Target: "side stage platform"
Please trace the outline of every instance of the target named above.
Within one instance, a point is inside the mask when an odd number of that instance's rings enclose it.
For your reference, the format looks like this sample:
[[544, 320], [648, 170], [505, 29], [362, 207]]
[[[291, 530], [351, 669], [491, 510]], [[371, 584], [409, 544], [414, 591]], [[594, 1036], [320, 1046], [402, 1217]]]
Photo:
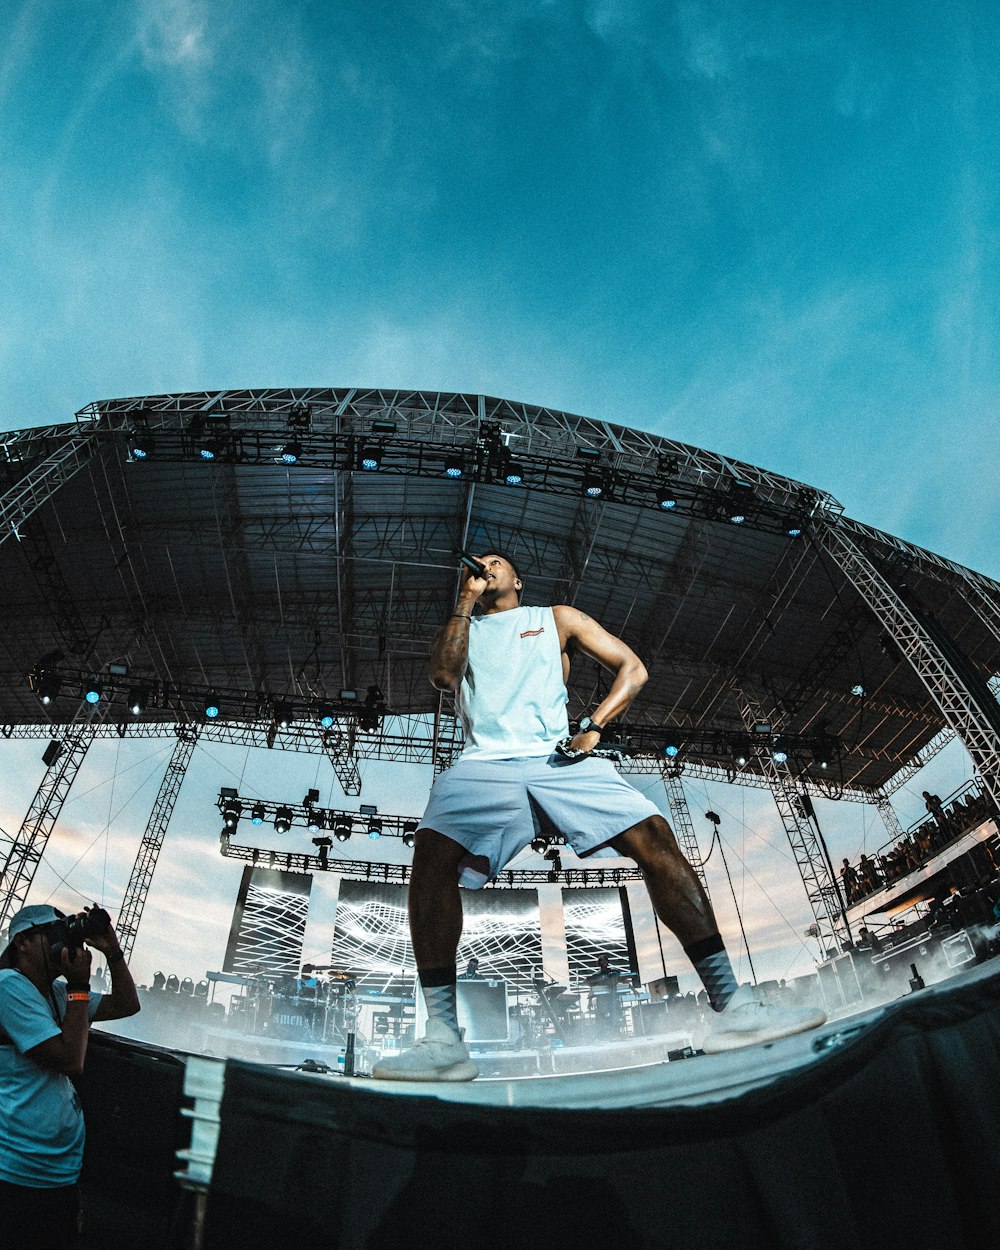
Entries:
[[[238, 1061], [196, 1060], [188, 1065], [189, 1093], [213, 1071], [224, 1076], [213, 1165], [214, 1122], [197, 1120], [187, 1173], [188, 1204], [178, 1206], [170, 1241], [149, 1236], [143, 1246], [175, 1245], [207, 1189], [202, 1243], [208, 1250], [297, 1245], [394, 1250], [408, 1240], [444, 1248], [534, 1246], [738, 1247], [743, 1250], [908, 1246], [983, 1250], [1000, 1245], [1000, 1213], [995, 1178], [1000, 1146], [1000, 972], [996, 960], [890, 1005], [769, 1046], [612, 1072], [546, 1076], [430, 1087], [285, 1071]], [[100, 1087], [115, 1090], [118, 1124], [150, 1116], [151, 1101], [110, 1076], [142, 1059], [143, 1047], [95, 1037], [95, 1074], [85, 1076], [83, 1094], [92, 1138], [86, 1195], [91, 1210], [101, 1210], [103, 1178], [135, 1160], [117, 1158]], [[176, 1056], [147, 1057], [143, 1061], [176, 1072]]]

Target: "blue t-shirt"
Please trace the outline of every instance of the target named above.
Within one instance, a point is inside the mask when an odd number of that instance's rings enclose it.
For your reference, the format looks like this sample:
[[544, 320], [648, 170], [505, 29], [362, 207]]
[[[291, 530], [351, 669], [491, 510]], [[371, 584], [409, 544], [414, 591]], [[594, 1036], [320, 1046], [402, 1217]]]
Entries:
[[[53, 1007], [30, 980], [14, 969], [0, 969], [0, 1180], [21, 1186], [41, 1188], [71, 1185], [77, 1181], [81, 1169], [84, 1143], [83, 1115], [75, 1089], [67, 1076], [42, 1066], [26, 1055], [27, 1051], [62, 1032], [60, 1022], [65, 1010], [65, 983], [59, 980], [52, 988], [59, 1020], [53, 1014]], [[103, 996], [92, 993], [88, 1009], [91, 1020]]]

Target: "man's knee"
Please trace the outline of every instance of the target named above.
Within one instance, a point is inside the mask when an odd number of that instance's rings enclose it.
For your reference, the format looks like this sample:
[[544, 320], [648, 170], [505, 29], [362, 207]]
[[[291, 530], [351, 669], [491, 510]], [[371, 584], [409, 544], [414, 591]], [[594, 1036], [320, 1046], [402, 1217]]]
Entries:
[[657, 815], [648, 818], [625, 831], [612, 841], [612, 845], [623, 854], [632, 858], [642, 867], [663, 859], [672, 859], [680, 856], [680, 851], [672, 830], [664, 817]]
[[413, 878], [457, 879], [458, 864], [469, 853], [462, 846], [436, 831], [428, 829], [421, 829], [416, 832], [411, 877], [411, 885]]

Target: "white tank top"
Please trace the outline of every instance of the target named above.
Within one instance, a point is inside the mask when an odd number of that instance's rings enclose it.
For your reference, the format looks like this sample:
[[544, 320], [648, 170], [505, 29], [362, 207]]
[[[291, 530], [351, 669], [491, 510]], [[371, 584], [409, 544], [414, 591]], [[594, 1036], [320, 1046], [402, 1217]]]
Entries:
[[497, 759], [549, 755], [558, 741], [568, 736], [567, 699], [557, 627], [551, 607], [523, 607], [475, 618], [470, 623], [467, 671], [456, 694], [456, 704], [466, 734], [462, 758]]

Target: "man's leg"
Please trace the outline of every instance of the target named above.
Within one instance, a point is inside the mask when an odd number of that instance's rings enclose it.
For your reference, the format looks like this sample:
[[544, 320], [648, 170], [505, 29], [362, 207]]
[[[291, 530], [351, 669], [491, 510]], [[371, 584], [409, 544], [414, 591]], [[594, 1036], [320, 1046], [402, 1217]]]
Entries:
[[459, 864], [469, 853], [451, 839], [427, 829], [417, 831], [409, 891], [410, 930], [420, 984], [428, 1014], [426, 1035], [402, 1054], [385, 1057], [375, 1064], [372, 1075], [379, 1079], [426, 1081], [468, 1081], [479, 1075], [458, 1029], [456, 1006], [456, 955], [462, 928], [462, 908], [459, 885]]
[[667, 822], [663, 817], [652, 816], [611, 839], [611, 845], [623, 855], [634, 859], [641, 870], [656, 914], [676, 935], [704, 985], [713, 1009], [722, 1011], [738, 986], [708, 898], [697, 876], [681, 852]]
[[466, 849], [450, 839], [432, 830], [417, 830], [409, 888], [409, 919], [411, 939], [420, 982], [429, 1018], [438, 1018], [454, 1031], [458, 1031], [456, 1008], [457, 952], [463, 926], [463, 913], [459, 883], [459, 863], [469, 854]]
[[651, 816], [611, 840], [611, 845], [622, 854], [633, 858], [641, 869], [656, 913], [681, 941], [685, 951], [705, 985], [713, 1009], [721, 1015], [702, 1042], [705, 1052], [716, 1053], [790, 1036], [820, 1025], [827, 1019], [823, 1010], [811, 1008], [786, 1008], [773, 1004], [756, 992], [739, 989], [708, 899], [695, 873], [684, 858], [664, 817]]

